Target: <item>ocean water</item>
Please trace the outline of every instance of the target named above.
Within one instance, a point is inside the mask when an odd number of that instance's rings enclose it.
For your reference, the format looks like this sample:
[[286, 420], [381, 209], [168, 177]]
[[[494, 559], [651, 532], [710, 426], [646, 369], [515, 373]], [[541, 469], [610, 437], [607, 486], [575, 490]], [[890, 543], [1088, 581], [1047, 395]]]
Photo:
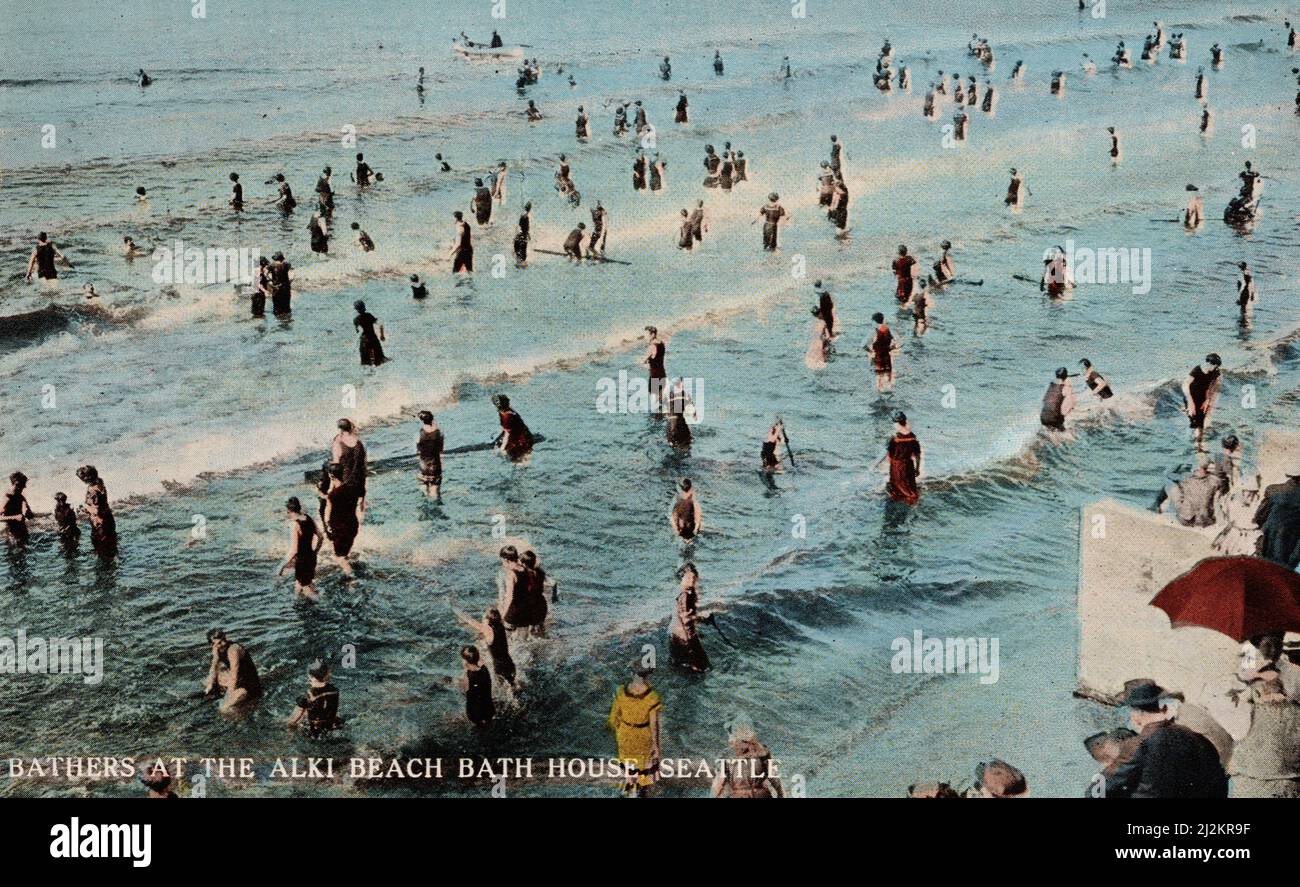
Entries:
[[[5, 634], [104, 637], [107, 673], [95, 688], [70, 677], [0, 676], [0, 752], [11, 755], [285, 755], [608, 756], [614, 747], [603, 725], [612, 692], [646, 643], [665, 653], [678, 564], [691, 558], [733, 647], [705, 631], [714, 669], [701, 678], [660, 670], [666, 754], [709, 758], [725, 750], [725, 724], [740, 711], [811, 795], [898, 795], [918, 779], [968, 780], [975, 762], [997, 755], [1019, 765], [1038, 795], [1079, 795], [1093, 768], [1080, 740], [1118, 715], [1073, 698], [1078, 508], [1105, 495], [1145, 507], [1168, 476], [1194, 461], [1177, 384], [1207, 350], [1223, 354], [1227, 378], [1212, 436], [1235, 432], [1251, 447], [1265, 430], [1300, 425], [1298, 117], [1281, 19], [1266, 3], [1113, 3], [1101, 20], [1061, 2], [877, 4], [809, 1], [802, 20], [783, 1], [707, 5], [510, 2], [501, 21], [486, 2], [393, 3], [376, 15], [330, 0], [309, 4], [211, 3], [204, 21], [178, 3], [64, 4], [56, 22], [41, 8], [7, 4], [1, 79], [0, 472], [25, 471], [38, 512], [62, 489], [79, 501], [76, 465], [97, 464], [115, 501], [123, 555], [107, 567], [85, 552], [69, 561], [47, 536], [0, 558]], [[452, 447], [495, 434], [494, 391], [505, 391], [543, 442], [525, 467], [481, 453], [447, 457], [443, 505], [427, 504], [411, 470], [374, 475], [354, 580], [322, 567], [319, 604], [302, 604], [275, 574], [285, 543], [284, 498], [311, 494], [302, 472], [319, 464], [340, 415], [358, 420], [373, 459], [412, 450], [418, 409], [434, 408]], [[493, 601], [498, 529], [536, 550], [562, 590], [548, 637], [517, 649], [523, 684], [487, 734], [468, 726], [453, 681], [464, 642], [447, 601], [476, 613]], [[122, 259], [124, 235], [142, 243], [284, 251], [297, 270], [293, 320], [253, 320], [229, 283], [158, 285], [150, 258]], [[643, 376], [644, 324], [667, 333], [669, 373], [700, 380], [703, 416], [689, 457], [670, 452], [655, 419], [597, 410], [601, 380]], [[1068, 300], [1050, 301], [1014, 274], [1036, 278], [1045, 248], [1071, 241], [1078, 247], [1150, 250], [1152, 287], [1082, 283]], [[261, 669], [268, 697], [251, 717], [231, 723], [194, 695], [206, 673], [205, 631], [218, 624], [249, 648]], [[611, 213], [608, 255], [631, 263], [573, 267], [549, 254], [494, 278], [490, 257], [507, 254], [522, 201], [534, 202], [534, 246], [553, 250], [598, 198]], [[892, 673], [891, 641], [924, 634], [1000, 638], [1000, 681]], [[933, 328], [919, 340], [894, 304], [889, 262], [901, 242], [927, 267], [950, 238], [959, 276], [984, 281], [938, 293]], [[356, 647], [357, 667], [335, 670], [348, 730], [320, 744], [283, 730], [312, 658]], [[990, 80], [1001, 93], [995, 116], [972, 110], [970, 139], [956, 147], [920, 111], [926, 84], [939, 69]], [[910, 514], [886, 508], [877, 462], [895, 409], [906, 410], [927, 454], [923, 500]], [[479, 273], [458, 282], [445, 263], [453, 209], [469, 210], [473, 179], [509, 160], [509, 198], [475, 240]], [[1090, 357], [1118, 392], [1104, 408], [1088, 395], [1066, 435], [1042, 434], [1036, 412], [1053, 369]], [[611, 135], [614, 102], [645, 101], [668, 169], [663, 194], [631, 190], [632, 141]], [[511, 66], [459, 61], [446, 45], [462, 29], [483, 40], [493, 27], [545, 63], [543, 80], [520, 96]], [[1079, 58], [1108, 59], [1120, 38], [1137, 54], [1152, 18], [1186, 34], [1190, 58], [1083, 75]], [[815, 178], [833, 133], [846, 144], [851, 236], [838, 241], [816, 205]], [[275, 785], [264, 780], [215, 792], [482, 794], [490, 783]], [[860, 347], [879, 309], [903, 339], [897, 391], [881, 399]], [[826, 369], [805, 367], [814, 279], [831, 284], [843, 333]], [[327, 258], [306, 249], [313, 183], [324, 164], [335, 168], [337, 235]], [[1244, 233], [1218, 220], [1246, 159], [1267, 176], [1259, 223]], [[703, 145], [730, 142], [749, 157], [750, 180], [728, 194], [701, 187]], [[36, 231], [46, 230], [75, 267], [54, 291], [21, 280]], [[390, 364], [363, 371], [349, 324], [358, 298], [387, 326]], [[686, 550], [665, 521], [681, 476], [696, 481], [707, 531]], [[760, 442], [775, 413], [784, 416], [799, 463], [768, 485], [757, 471]], [[778, 191], [793, 217], [778, 255], [763, 254], [752, 219], [769, 191]], [[887, 36], [914, 80], [910, 93], [881, 94], [870, 84], [876, 51]], [[704, 198], [712, 231], [693, 253], [675, 249], [678, 209]], [[131, 785], [5, 782], [8, 794], [133, 793]], [[1237, 261], [1254, 268], [1262, 301], [1244, 326], [1232, 302]], [[572, 211], [550, 185], [561, 152], [569, 157], [584, 206]], [[1191, 182], [1205, 195], [1206, 225], [1191, 235], [1175, 224]], [[284, 172], [301, 203], [287, 220], [268, 206], [273, 174]], [[346, 179], [358, 149], [386, 180], [362, 195]], [[1192, 80], [1204, 64], [1215, 128], [1202, 136]], [[1019, 214], [1001, 206], [1011, 165], [1033, 193]], [[988, 72], [964, 50], [972, 30], [991, 39], [998, 61]], [[526, 784], [516, 792], [610, 794], [609, 786]], [[250, 206], [240, 215], [226, 208], [229, 172], [239, 171]], [[572, 121], [580, 103], [592, 114], [593, 139], [577, 144]], [[671, 123], [678, 88], [690, 96], [692, 123]], [[364, 255], [349, 240], [354, 220], [379, 244]], [[1122, 163], [1109, 160], [1108, 125], [1122, 132]], [[1070, 70], [1065, 97], [1048, 95], [1049, 75]], [[430, 299], [410, 299], [408, 274], [426, 278]], [[546, 117], [530, 126], [521, 111], [531, 97]], [[1209, 44], [1225, 46], [1226, 66], [1210, 69]], [[1028, 65], [1023, 85], [1007, 80], [1016, 58]], [[656, 76], [663, 54], [673, 57], [673, 81]], [[133, 85], [140, 66], [156, 79], [146, 91]], [[103, 295], [93, 307], [80, 294], [88, 281]], [[776, 76], [786, 54], [796, 77]]]

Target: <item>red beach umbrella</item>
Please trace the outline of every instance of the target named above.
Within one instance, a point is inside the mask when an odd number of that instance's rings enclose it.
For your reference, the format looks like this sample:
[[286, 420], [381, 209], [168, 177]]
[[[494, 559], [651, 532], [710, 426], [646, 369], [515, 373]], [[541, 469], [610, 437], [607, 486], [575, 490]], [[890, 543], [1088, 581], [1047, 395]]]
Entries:
[[1300, 631], [1300, 575], [1261, 557], [1208, 557], [1163, 588], [1149, 603], [1167, 613], [1174, 627], [1194, 625], [1209, 628], [1238, 641], [1243, 641], [1257, 635], [1281, 631]]

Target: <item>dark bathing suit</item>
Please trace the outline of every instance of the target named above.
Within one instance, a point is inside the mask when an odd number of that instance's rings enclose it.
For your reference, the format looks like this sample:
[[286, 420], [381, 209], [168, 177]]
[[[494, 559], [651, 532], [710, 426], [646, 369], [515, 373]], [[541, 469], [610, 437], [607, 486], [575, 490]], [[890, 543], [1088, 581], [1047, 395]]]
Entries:
[[1194, 412], [1189, 419], [1189, 427], [1199, 429], [1203, 428], [1206, 420], [1206, 410], [1209, 393], [1214, 384], [1220, 377], [1220, 370], [1216, 368], [1206, 374], [1199, 365], [1189, 373], [1191, 380], [1189, 386]]
[[354, 487], [340, 486], [328, 492], [327, 497], [331, 507], [328, 525], [330, 539], [336, 556], [345, 557], [350, 553], [359, 529], [359, 521], [357, 515], [357, 508], [359, 496]]
[[673, 513], [680, 527], [679, 535], [688, 541], [696, 536], [696, 528], [693, 504], [679, 498], [674, 506]]
[[460, 227], [457, 246], [453, 261], [453, 272], [466, 271], [473, 272], [473, 251], [470, 230], [468, 223], [462, 221], [458, 223]]
[[509, 441], [506, 451], [506, 455], [513, 460], [519, 460], [530, 452], [534, 443], [533, 436], [520, 416], [512, 409], [499, 411], [499, 419], [502, 429], [508, 433]]
[[344, 722], [338, 717], [339, 699], [339, 689], [329, 682], [321, 686], [311, 686], [305, 695], [298, 700], [297, 705], [306, 712], [307, 730], [309, 736], [314, 739], [342, 726]]
[[890, 472], [887, 490], [891, 500], [914, 506], [919, 500], [919, 490], [917, 484], [916, 461], [920, 458], [921, 448], [914, 434], [910, 432], [896, 434], [890, 441], [887, 448]]
[[[247, 649], [241, 647], [242, 652], [241, 663], [241, 668], [235, 684], [235, 689], [243, 689], [247, 691], [249, 701], [259, 699], [263, 694], [263, 690], [258, 672], [252, 658]], [[227, 664], [229, 661], [229, 650], [227, 650]]]
[[1049, 386], [1045, 394], [1040, 415], [1040, 420], [1042, 425], [1052, 430], [1061, 431], [1065, 430], [1065, 417], [1062, 411], [1064, 396], [1064, 385], [1054, 380]]
[[81, 533], [78, 525], [76, 511], [70, 506], [64, 503], [56, 505], [54, 515], [61, 539], [65, 544], [70, 546], [74, 545], [79, 541]]
[[420, 476], [421, 482], [430, 485], [440, 486], [442, 481], [442, 466], [441, 461], [444, 444], [444, 437], [440, 428], [430, 431], [422, 429], [416, 447], [418, 457], [420, 465]]
[[314, 522], [309, 516], [304, 515], [299, 519], [295, 519], [299, 524], [299, 534], [296, 545], [294, 566], [296, 583], [303, 586], [309, 586], [314, 582], [317, 564], [317, 555], [313, 548], [316, 526]]
[[314, 220], [309, 224], [310, 242], [310, 247], [313, 252], [325, 254], [328, 253], [328, 235], [323, 231], [319, 220]]
[[98, 480], [88, 486], [85, 501], [86, 507], [90, 517], [92, 546], [101, 557], [111, 558], [117, 554], [118, 544], [114, 518], [109, 505], [105, 486], [102, 480]]
[[468, 684], [466, 695], [466, 713], [469, 720], [477, 726], [485, 726], [491, 722], [495, 715], [490, 674], [485, 667], [465, 671]]
[[1113, 396], [1113, 392], [1108, 384], [1103, 381], [1099, 384], [1097, 376], [1091, 376], [1086, 379], [1086, 383], [1090, 390], [1097, 394], [1102, 399], [1107, 399]]
[[694, 589], [688, 588], [680, 592], [677, 601], [679, 621], [686, 636], [684, 640], [670, 629], [669, 641], [670, 663], [677, 666], [682, 666], [695, 671], [702, 671], [710, 669], [710, 660], [699, 638], [697, 625], [694, 620], [698, 604], [698, 594]]
[[530, 236], [530, 221], [529, 217], [526, 213], [520, 215], [518, 224], [519, 230], [515, 237], [513, 244], [517, 262], [522, 264], [527, 258], [527, 246]]
[[[7, 517], [27, 514], [30, 510], [22, 492], [8, 493], [7, 491], [5, 502], [1, 513]], [[20, 521], [5, 521], [6, 526], [11, 537], [16, 543], [23, 544], [28, 541], [30, 534], [25, 520]]]
[[892, 369], [892, 352], [893, 336], [891, 331], [884, 327], [879, 327], [871, 347], [875, 371], [879, 374], [889, 373]]
[[363, 312], [356, 315], [354, 319], [354, 328], [359, 329], [361, 333], [359, 342], [361, 366], [378, 366], [385, 362], [386, 358], [381, 343], [375, 330], [376, 318], [368, 312]]
[[53, 243], [47, 242], [45, 243], [38, 243], [35, 249], [36, 255], [36, 264], [37, 276], [43, 279], [58, 279], [55, 263], [55, 255]]
[[506, 631], [498, 627], [489, 626], [490, 635], [487, 644], [488, 650], [492, 660], [492, 667], [497, 678], [508, 684], [513, 684], [516, 676], [516, 668], [508, 648], [508, 641]]
[[273, 262], [269, 267], [269, 274], [273, 312], [277, 315], [286, 315], [291, 313], [291, 282], [289, 273], [292, 266], [286, 262]]
[[767, 205], [762, 208], [761, 212], [764, 217], [763, 234], [763, 246], [765, 250], [774, 251], [778, 248], [778, 222], [786, 213], [785, 209], [778, 205]]

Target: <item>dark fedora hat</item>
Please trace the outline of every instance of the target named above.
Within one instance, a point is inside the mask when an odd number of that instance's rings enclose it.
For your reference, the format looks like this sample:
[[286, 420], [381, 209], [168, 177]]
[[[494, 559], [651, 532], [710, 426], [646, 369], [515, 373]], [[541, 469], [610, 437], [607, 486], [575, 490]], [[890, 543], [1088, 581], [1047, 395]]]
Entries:
[[1159, 711], [1162, 707], [1162, 700], [1170, 695], [1168, 691], [1161, 687], [1153, 680], [1145, 678], [1140, 678], [1125, 682], [1124, 689], [1123, 705], [1130, 708], [1151, 712]]

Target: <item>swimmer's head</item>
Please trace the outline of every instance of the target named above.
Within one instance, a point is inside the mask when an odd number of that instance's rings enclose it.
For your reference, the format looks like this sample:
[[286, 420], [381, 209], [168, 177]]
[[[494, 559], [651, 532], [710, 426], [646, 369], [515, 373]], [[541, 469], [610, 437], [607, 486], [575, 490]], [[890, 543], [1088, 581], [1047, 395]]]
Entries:
[[323, 168], [323, 174], [328, 176], [332, 174], [332, 169], [329, 165]]
[[207, 633], [207, 639], [210, 645], [217, 645], [222, 647], [229, 646], [229, 641], [224, 631], [218, 628], [212, 628]]
[[1209, 353], [1205, 359], [1205, 363], [1214, 367], [1220, 367], [1222, 363], [1221, 357], [1216, 353]]
[[483, 187], [484, 183], [482, 178], [475, 178], [474, 183], [476, 187]]
[[1055, 370], [1055, 377], [1059, 380], [1063, 381], [1067, 379], [1069, 375], [1067, 368], [1062, 367]]
[[658, 333], [657, 328], [653, 326], [647, 326], [643, 329], [649, 333], [651, 337], [656, 337]]
[[279, 262], [285, 261], [285, 255], [281, 252], [278, 251], [272, 255], [272, 260]]
[[146, 189], [142, 186], [138, 186], [135, 192], [137, 195], [142, 197], [146, 195]]
[[330, 674], [330, 668], [328, 664], [321, 659], [318, 658], [309, 665], [308, 674], [310, 678], [323, 682], [327, 680]]
[[239, 178], [239, 174], [233, 172], [229, 174], [229, 179], [233, 182], [237, 182]]
[[76, 472], [77, 477], [84, 482], [88, 483], [92, 483], [98, 480], [99, 476], [96, 468], [91, 465], [85, 465], [78, 468]]
[[901, 256], [906, 256], [908, 253], [908, 248], [904, 245], [900, 244], [898, 248], [898, 254]]
[[357, 153], [356, 156], [356, 160], [358, 161], [362, 161], [363, 159], [363, 154], [361, 153]]
[[299, 514], [302, 510], [300, 499], [297, 497], [291, 497], [286, 500], [285, 506], [287, 511], [294, 514]]
[[1240, 442], [1238, 437], [1234, 434], [1229, 434], [1222, 439], [1222, 448], [1227, 451], [1235, 451], [1239, 446]]
[[469, 664], [477, 665], [479, 661], [479, 653], [476, 647], [472, 646], [464, 646], [461, 651], [461, 656], [464, 661]]
[[532, 207], [532, 203], [527, 201], [524, 205], [524, 210], [527, 211], [531, 211]]
[[359, 300], [354, 302], [354, 310], [360, 313], [365, 311], [365, 305], [364, 301]]
[[28, 479], [22, 472], [14, 472], [9, 478], [15, 489], [21, 490], [26, 486]]
[[872, 315], [872, 321], [879, 324], [884, 323], [885, 319], [883, 313], [877, 312]]
[[946, 250], [951, 248], [952, 244], [949, 240], [943, 240], [941, 243], [941, 247]]
[[504, 545], [499, 551], [499, 558], [506, 561], [517, 561], [519, 558], [518, 552], [515, 546], [511, 545]]
[[1092, 366], [1091, 361], [1085, 358], [1080, 360], [1079, 363], [1086, 369], [1090, 369]]
[[61, 491], [55, 493], [54, 498], [56, 502], [61, 503], [67, 503], [67, 495]]
[[698, 568], [691, 562], [687, 562], [678, 569], [677, 574], [680, 578], [684, 578], [689, 575], [697, 579], [699, 576]]
[[457, 221], [463, 221], [463, 212], [459, 211], [453, 211], [453, 218]]
[[520, 563], [527, 568], [532, 568], [536, 566], [537, 562], [537, 556], [533, 551], [529, 550], [523, 553], [520, 557]]
[[418, 413], [418, 417], [421, 422], [425, 424], [432, 424], [434, 420], [434, 416], [431, 411], [423, 410]]
[[690, 492], [692, 489], [692, 481], [688, 478], [682, 478], [679, 484], [679, 487], [682, 492]]
[[501, 394], [494, 394], [491, 399], [492, 403], [499, 409], [504, 410], [510, 408], [510, 401], [507, 395]]
[[775, 202], [779, 200], [779, 194], [776, 192], [770, 192], [767, 199], [771, 202]]
[[259, 267], [265, 267], [269, 266], [270, 260], [264, 256], [259, 256]]
[[898, 411], [893, 415], [892, 420], [895, 424], [902, 426], [906, 426], [908, 422], [908, 418], [904, 412]]

